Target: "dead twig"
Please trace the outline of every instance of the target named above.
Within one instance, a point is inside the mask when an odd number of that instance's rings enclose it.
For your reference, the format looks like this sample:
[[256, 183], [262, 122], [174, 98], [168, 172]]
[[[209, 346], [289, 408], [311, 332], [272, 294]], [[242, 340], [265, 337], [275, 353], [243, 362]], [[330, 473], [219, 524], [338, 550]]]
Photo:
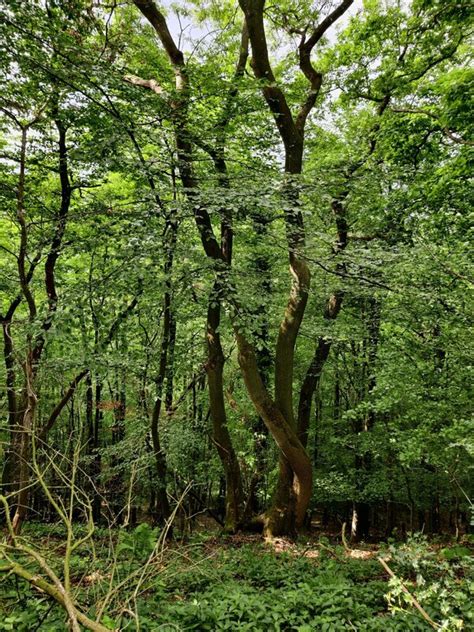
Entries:
[[438, 630], [441, 627], [435, 622], [434, 622], [428, 614], [404, 584], [400, 580], [390, 568], [384, 559], [379, 557], [378, 560], [383, 567], [390, 576], [391, 577], [400, 581], [400, 585], [403, 591], [409, 598], [412, 603], [420, 613], [423, 617], [434, 629]]

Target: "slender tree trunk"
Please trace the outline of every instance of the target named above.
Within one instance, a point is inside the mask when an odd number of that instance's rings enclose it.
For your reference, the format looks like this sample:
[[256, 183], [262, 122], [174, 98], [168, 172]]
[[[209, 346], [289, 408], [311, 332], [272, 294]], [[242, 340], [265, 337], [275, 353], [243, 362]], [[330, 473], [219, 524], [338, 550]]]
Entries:
[[[269, 237], [268, 228], [268, 220], [264, 217], [258, 216], [253, 218], [253, 226], [256, 238], [255, 249], [256, 253], [253, 259], [253, 265], [260, 299], [259, 304], [255, 311], [255, 318], [259, 325], [254, 334], [257, 341], [256, 350], [257, 365], [265, 388], [269, 389], [273, 359], [270, 347], [270, 338], [268, 314], [268, 302], [271, 296], [272, 289], [271, 274], [271, 264], [266, 250], [260, 246], [265, 244]], [[258, 515], [263, 509], [262, 499], [265, 499], [266, 492], [264, 488], [267, 465], [265, 456], [268, 443], [268, 430], [262, 418], [257, 414], [252, 420], [252, 424], [255, 465], [248, 486], [248, 492], [245, 504], [244, 515], [244, 524], [252, 524], [254, 516]]]
[[99, 481], [101, 473], [101, 455], [99, 450], [100, 446], [100, 434], [103, 416], [102, 407], [102, 383], [101, 378], [97, 375], [95, 385], [94, 404], [95, 406], [91, 420], [89, 442], [90, 451], [92, 459], [91, 466], [91, 476], [94, 486], [92, 496], [92, 511], [95, 524], [99, 524], [101, 520], [101, 507], [102, 501], [99, 489]]
[[[46, 341], [46, 333], [50, 330], [58, 302], [55, 275], [55, 267], [60, 254], [71, 200], [72, 190], [69, 179], [68, 160], [66, 141], [67, 129], [59, 116], [58, 95], [56, 93], [52, 108], [58, 135], [58, 173], [60, 182], [61, 198], [59, 207], [55, 215], [54, 229], [44, 267], [45, 274], [44, 281], [48, 300], [47, 311], [36, 334], [27, 334], [27, 355], [24, 365], [24, 405], [17, 412], [16, 435], [14, 439], [19, 459], [17, 468], [18, 474], [17, 496], [13, 525], [15, 533], [19, 534], [27, 512], [31, 463], [31, 451], [37, 400], [35, 381]], [[38, 315], [36, 302], [30, 287], [34, 266], [26, 270], [26, 264], [28, 257], [28, 227], [26, 219], [25, 201], [26, 154], [28, 128], [38, 120], [39, 114], [32, 121], [21, 128], [20, 168], [17, 193], [17, 219], [20, 230], [20, 242], [17, 263], [19, 280], [22, 294], [28, 307], [30, 325], [34, 324]], [[11, 343], [10, 331], [7, 331]]]
[[214, 285], [209, 302], [207, 320], [207, 338], [208, 360], [206, 365], [208, 381], [210, 408], [213, 430], [213, 440], [219, 455], [225, 474], [226, 487], [225, 502], [226, 509], [225, 518], [225, 531], [234, 532], [240, 527], [242, 516], [243, 495], [240, 468], [232, 443], [228, 428], [224, 395], [223, 380], [224, 358], [219, 331], [221, 307], [219, 293], [221, 288], [218, 279]]
[[[306, 447], [313, 394], [318, 387], [323, 369], [330, 352], [332, 341], [330, 337], [320, 336], [311, 362], [304, 379], [300, 392], [298, 411], [298, 431], [300, 438]], [[348, 246], [348, 226], [343, 201], [346, 197], [348, 192], [344, 191], [339, 197], [332, 202], [332, 208], [337, 230], [337, 237], [333, 247], [333, 255], [340, 255]], [[333, 321], [337, 319], [342, 306], [344, 292], [339, 289], [332, 293], [327, 300], [323, 314], [325, 321]], [[343, 262], [339, 262], [336, 267], [338, 272], [345, 272], [345, 266]]]
[[173, 265], [178, 226], [177, 222], [171, 218], [168, 218], [164, 236], [167, 255], [164, 267], [165, 281], [165, 286], [163, 312], [163, 325], [159, 366], [156, 381], [156, 396], [151, 419], [151, 433], [153, 450], [156, 466], [157, 479], [156, 490], [156, 512], [159, 523], [163, 524], [171, 516], [171, 511], [167, 493], [167, 468], [166, 457], [160, 436], [160, 421], [162, 405], [165, 398], [172, 399], [172, 389], [166, 394], [165, 385], [166, 377], [173, 374], [173, 367], [169, 360], [174, 360], [174, 354], [170, 352], [174, 345], [174, 326], [172, 286], [172, 281], [171, 277]]
[[319, 337], [318, 344], [314, 356], [306, 374], [301, 388], [298, 409], [298, 434], [300, 439], [304, 446], [307, 446], [309, 426], [310, 424], [311, 404], [313, 397], [319, 386], [323, 367], [329, 354], [332, 342], [329, 338]]
[[314, 392], [314, 403], [315, 411], [314, 415], [315, 423], [314, 442], [313, 449], [313, 463], [317, 466], [319, 459], [320, 435], [321, 424], [323, 416], [323, 403], [321, 389], [321, 382], [320, 380]]
[[[370, 403], [370, 399], [376, 386], [376, 364], [380, 324], [380, 306], [377, 300], [370, 297], [366, 302], [367, 308], [364, 312], [366, 323], [367, 334], [364, 344], [366, 358], [362, 366], [362, 376], [361, 383], [364, 390], [361, 394], [362, 398], [367, 397]], [[358, 518], [357, 527], [352, 536], [357, 541], [368, 538], [370, 530], [370, 505], [364, 501], [357, 501], [355, 505]], [[372, 459], [371, 454], [367, 452], [356, 456], [355, 463], [355, 470], [360, 473], [357, 477], [358, 483], [363, 482], [370, 473], [372, 466]], [[376, 418], [374, 410], [371, 406], [364, 419], [358, 423], [357, 432], [370, 432], [374, 425]]]
[[4, 495], [10, 493], [10, 487], [14, 479], [15, 456], [14, 451], [18, 409], [17, 394], [15, 388], [15, 376], [13, 352], [13, 344], [11, 336], [11, 320], [4, 318], [2, 322], [4, 345], [4, 359], [6, 371], [6, 383], [8, 414], [9, 444], [5, 452], [4, 465], [2, 475], [2, 486]]
[[29, 352], [24, 368], [25, 374], [25, 405], [18, 420], [17, 429], [17, 434], [15, 442], [18, 447], [17, 458], [19, 461], [17, 487], [16, 507], [12, 522], [13, 531], [17, 536], [20, 532], [27, 514], [28, 506], [31, 459], [31, 445], [32, 435], [34, 431], [34, 422], [37, 405], [37, 396], [34, 389], [34, 374], [32, 362], [32, 354]]

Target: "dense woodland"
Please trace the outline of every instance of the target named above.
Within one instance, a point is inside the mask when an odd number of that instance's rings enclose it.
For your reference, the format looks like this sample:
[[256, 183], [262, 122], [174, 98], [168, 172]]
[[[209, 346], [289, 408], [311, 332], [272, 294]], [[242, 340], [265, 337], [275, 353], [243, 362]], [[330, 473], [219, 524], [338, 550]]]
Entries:
[[[152, 0], [3, 0], [0, 7], [0, 312], [4, 353], [0, 368], [0, 418], [1, 516], [5, 536], [0, 548], [0, 606], [8, 616], [0, 629], [285, 630], [468, 630], [472, 618], [466, 556], [473, 514], [472, 329], [474, 271], [470, 251], [473, 221], [470, 171], [473, 149], [472, 3], [467, 0], [286, 0], [276, 3], [254, 0], [156, 2]], [[290, 618], [337, 576], [349, 592], [360, 590], [357, 561], [342, 562], [359, 543], [396, 542], [391, 555], [397, 572], [383, 606], [337, 619]], [[239, 566], [244, 577], [311, 577], [296, 595], [278, 619], [244, 619], [263, 598], [233, 584]], [[203, 533], [214, 534], [220, 574], [209, 561], [196, 581], [174, 560], [172, 551], [187, 550], [188, 564], [199, 564], [210, 544]], [[201, 594], [223, 581], [223, 593], [208, 596], [209, 620], [188, 601], [170, 606], [169, 589]], [[319, 539], [318, 558], [334, 568], [315, 566], [290, 543], [297, 536]], [[401, 579], [409, 563], [424, 558], [427, 577], [409, 592]], [[458, 540], [436, 563], [426, 541], [415, 532]], [[274, 613], [298, 584], [265, 584]], [[218, 605], [231, 594], [240, 618], [218, 619]], [[154, 619], [137, 597], [154, 591], [162, 619]], [[426, 590], [439, 567], [452, 588]], [[267, 553], [266, 542], [286, 542], [283, 558]], [[366, 560], [379, 585], [383, 567]]]

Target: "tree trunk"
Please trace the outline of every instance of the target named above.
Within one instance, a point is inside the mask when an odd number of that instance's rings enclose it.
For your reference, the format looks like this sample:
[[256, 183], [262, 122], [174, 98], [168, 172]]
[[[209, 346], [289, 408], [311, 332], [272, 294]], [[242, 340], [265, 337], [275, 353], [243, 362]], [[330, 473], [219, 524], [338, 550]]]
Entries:
[[[375, 375], [380, 325], [380, 306], [377, 300], [370, 297], [367, 301], [368, 309], [362, 313], [366, 318], [366, 324], [367, 334], [364, 346], [366, 357], [362, 365], [361, 394], [361, 400], [366, 395], [369, 401], [376, 386], [376, 379]], [[357, 530], [352, 534], [356, 541], [368, 538], [370, 527], [370, 507], [367, 502], [359, 501], [356, 504], [357, 517]], [[358, 485], [361, 489], [361, 484], [370, 472], [372, 468], [372, 455], [368, 453], [356, 455], [355, 468], [358, 473], [357, 480]], [[358, 434], [371, 431], [375, 423], [375, 410], [370, 406], [364, 419], [359, 421], [356, 429]]]
[[224, 357], [219, 332], [221, 306], [219, 294], [221, 287], [217, 279], [209, 300], [207, 320], [207, 340], [208, 358], [206, 367], [208, 380], [210, 408], [213, 430], [213, 441], [215, 445], [225, 473], [226, 484], [225, 503], [226, 508], [225, 521], [225, 531], [234, 532], [240, 527], [242, 515], [243, 493], [239, 463], [233, 447], [227, 424], [226, 410], [224, 397], [223, 382]]
[[[291, 529], [302, 525], [311, 496], [312, 490], [312, 465], [304, 447], [298, 438], [295, 428], [290, 426], [278, 407], [269, 394], [262, 381], [253, 347], [237, 329], [236, 336], [239, 352], [239, 362], [247, 389], [254, 406], [272, 435], [288, 465], [288, 471], [282, 471], [281, 482], [277, 489], [272, 507], [264, 518], [265, 532], [269, 537], [281, 533], [288, 533]], [[291, 467], [291, 490], [288, 494], [290, 484], [285, 485], [290, 476], [289, 471]], [[288, 472], [288, 476], [286, 480], [282, 477]]]
[[100, 431], [102, 423], [103, 414], [101, 406], [102, 392], [102, 385], [101, 378], [97, 376], [95, 387], [95, 408], [92, 420], [92, 424], [90, 428], [92, 432], [89, 445], [92, 458], [91, 469], [91, 478], [94, 485], [92, 496], [92, 513], [95, 524], [99, 524], [101, 519], [101, 495], [99, 489], [99, 480], [101, 473], [101, 455], [99, 451], [100, 443]]
[[18, 471], [18, 476], [15, 482], [15, 488], [17, 492], [16, 503], [16, 507], [12, 522], [12, 527], [15, 534], [19, 534], [27, 514], [29, 494], [30, 490], [29, 486], [30, 478], [31, 456], [31, 442], [34, 429], [34, 422], [37, 405], [37, 397], [34, 388], [34, 375], [32, 363], [32, 354], [30, 352], [25, 363], [25, 406], [18, 418], [18, 423], [16, 426], [16, 431], [15, 444], [19, 447], [16, 456], [19, 462]]
[[11, 335], [11, 320], [6, 318], [2, 320], [2, 324], [4, 343], [4, 359], [6, 371], [6, 386], [7, 396], [8, 414], [9, 444], [5, 452], [4, 463], [2, 474], [2, 486], [3, 494], [7, 495], [11, 490], [11, 486], [14, 479], [15, 457], [14, 451], [17, 420], [17, 396], [15, 388], [15, 377], [13, 351], [13, 345]]
[[157, 504], [156, 509], [158, 522], [163, 525], [171, 515], [171, 511], [167, 493], [167, 469], [166, 456], [160, 438], [160, 419], [163, 400], [166, 396], [169, 402], [172, 397], [172, 390], [165, 391], [165, 381], [167, 377], [173, 374], [173, 366], [169, 363], [174, 357], [170, 350], [174, 345], [172, 280], [171, 279], [174, 257], [174, 250], [177, 237], [178, 223], [168, 216], [165, 236], [168, 240], [165, 244], [167, 254], [164, 267], [165, 281], [165, 286], [163, 310], [163, 325], [159, 366], [156, 381], [156, 396], [151, 419], [151, 432], [153, 451], [155, 459], [157, 476], [156, 495]]

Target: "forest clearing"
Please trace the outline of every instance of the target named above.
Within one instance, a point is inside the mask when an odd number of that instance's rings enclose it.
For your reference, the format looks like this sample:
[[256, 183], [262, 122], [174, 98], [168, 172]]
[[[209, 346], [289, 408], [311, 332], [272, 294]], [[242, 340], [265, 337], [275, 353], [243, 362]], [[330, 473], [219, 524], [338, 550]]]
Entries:
[[0, 314], [3, 358], [0, 364], [0, 630], [37, 631], [292, 631], [296, 632], [474, 630], [473, 226], [474, 69], [472, 63], [473, 6], [471, 0], [163, 0], [0, 0]]

